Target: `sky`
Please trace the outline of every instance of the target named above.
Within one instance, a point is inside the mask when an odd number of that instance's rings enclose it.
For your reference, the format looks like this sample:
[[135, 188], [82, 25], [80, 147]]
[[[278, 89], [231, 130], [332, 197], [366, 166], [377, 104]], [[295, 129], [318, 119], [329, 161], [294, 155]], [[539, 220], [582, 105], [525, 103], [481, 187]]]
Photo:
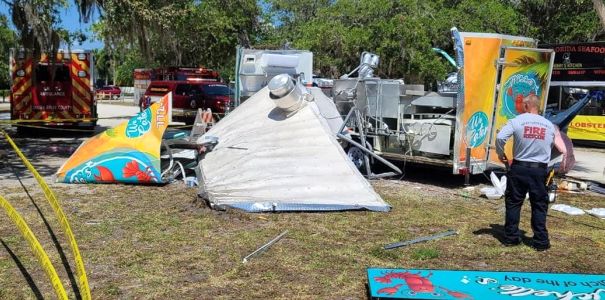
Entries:
[[[93, 36], [90, 30], [92, 23], [99, 19], [99, 13], [95, 11], [89, 23], [81, 24], [79, 20], [79, 14], [75, 5], [70, 0], [70, 6], [66, 9], [60, 10], [60, 17], [62, 26], [71, 32], [81, 30], [87, 35], [88, 39], [81, 45], [78, 44], [72, 45], [72, 49], [79, 49], [90, 50], [103, 47], [102, 41], [97, 40], [93, 40]], [[9, 8], [4, 2], [0, 1], [0, 14], [6, 15], [10, 21], [10, 13]]]

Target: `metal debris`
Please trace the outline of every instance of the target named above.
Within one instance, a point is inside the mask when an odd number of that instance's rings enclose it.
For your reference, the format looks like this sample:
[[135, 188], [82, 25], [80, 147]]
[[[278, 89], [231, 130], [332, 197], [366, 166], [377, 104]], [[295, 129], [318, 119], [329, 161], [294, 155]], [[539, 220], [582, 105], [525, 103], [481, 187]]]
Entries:
[[605, 188], [600, 186], [596, 184], [592, 184], [588, 186], [588, 190], [601, 194], [604, 194], [605, 196]]
[[271, 246], [282, 238], [287, 234], [288, 230], [286, 230], [279, 235], [273, 239], [256, 250], [245, 257], [243, 259], [242, 263], [247, 263], [249, 259], [264, 252], [265, 251]]
[[449, 229], [451, 230], [440, 233], [428, 236], [418, 238], [401, 242], [398, 242], [390, 244], [384, 246], [384, 249], [387, 250], [406, 246], [418, 243], [423, 242], [429, 241], [445, 237], [458, 234], [458, 231]]

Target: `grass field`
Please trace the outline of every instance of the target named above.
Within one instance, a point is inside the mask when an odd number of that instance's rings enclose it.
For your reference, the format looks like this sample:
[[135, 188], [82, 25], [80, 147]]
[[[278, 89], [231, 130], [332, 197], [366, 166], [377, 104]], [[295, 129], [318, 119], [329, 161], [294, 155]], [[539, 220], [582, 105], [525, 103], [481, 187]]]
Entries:
[[[195, 190], [176, 184], [160, 187], [116, 185], [55, 185], [55, 190], [70, 221], [84, 258], [93, 295], [97, 299], [154, 298], [158, 299], [275, 298], [357, 299], [367, 297], [365, 269], [371, 266], [386, 267], [605, 273], [605, 221], [589, 216], [571, 217], [551, 210], [548, 222], [553, 248], [541, 254], [526, 246], [504, 248], [498, 241], [503, 219], [503, 202], [482, 199], [473, 194], [464, 196], [461, 188], [447, 188], [404, 181], [384, 180], [371, 183], [393, 209], [390, 213], [357, 212], [252, 214], [231, 210], [223, 212], [210, 210], [195, 200]], [[37, 289], [46, 299], [54, 296], [49, 283], [25, 242], [9, 219], [0, 213], [0, 238], [4, 246], [0, 248], [0, 299], [36, 298]], [[66, 288], [73, 298], [74, 293], [64, 267], [44, 225], [31, 201], [18, 184], [1, 188], [0, 193], [12, 203], [28, 222], [53, 261]], [[39, 189], [33, 185], [26, 184], [31, 196], [49, 222], [73, 268], [73, 261], [68, 245], [50, 208]], [[460, 235], [389, 251], [381, 249], [385, 244], [440, 232], [451, 228], [458, 230]], [[605, 198], [586, 194], [562, 194], [559, 201], [583, 208], [605, 207]], [[242, 258], [284, 230], [290, 230], [287, 235], [266, 252], [243, 265]], [[529, 210], [526, 204], [523, 211], [521, 227], [530, 238]], [[33, 283], [28, 283], [24, 274], [31, 276]], [[17, 266], [17, 260], [22, 266], [22, 272]]]

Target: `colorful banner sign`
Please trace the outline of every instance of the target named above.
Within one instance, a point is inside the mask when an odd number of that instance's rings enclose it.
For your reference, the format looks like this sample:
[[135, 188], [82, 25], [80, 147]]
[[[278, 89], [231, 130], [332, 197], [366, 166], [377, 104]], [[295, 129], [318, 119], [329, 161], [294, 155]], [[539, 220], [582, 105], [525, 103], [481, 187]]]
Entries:
[[[511, 119], [523, 112], [523, 98], [532, 94], [536, 95], [540, 100], [540, 111], [543, 113], [548, 93], [548, 85], [552, 67], [553, 51], [549, 49], [538, 49], [509, 47], [504, 49], [504, 56], [501, 65], [502, 72], [500, 78], [500, 88], [497, 99], [495, 117], [493, 125], [492, 134], [494, 140], [498, 131]], [[492, 147], [489, 157], [491, 163], [502, 165], [499, 160], [495, 151], [495, 147]], [[505, 147], [505, 152], [509, 158], [513, 158], [512, 151], [512, 142], [508, 142]]]
[[554, 67], [552, 73], [552, 81], [561, 82], [578, 81], [595, 82], [593, 81], [605, 82], [605, 42], [594, 42], [590, 43], [556, 44], [548, 44], [539, 46], [542, 48], [552, 48], [555, 52]]
[[457, 101], [457, 129], [454, 150], [454, 173], [458, 173], [459, 169], [464, 166], [466, 158], [466, 147], [471, 148], [471, 160], [473, 167], [473, 173], [479, 173], [485, 170], [491, 129], [492, 128], [498, 70], [496, 64], [501, 55], [501, 46], [535, 47], [535, 41], [529, 38], [495, 34], [459, 32], [461, 33], [453, 33], [456, 46], [462, 43], [462, 52], [457, 46], [457, 61], [463, 60], [459, 74], [460, 86]]
[[169, 93], [160, 100], [135, 116], [128, 121], [95, 136], [83, 143], [76, 151], [63, 165], [57, 173], [57, 181], [69, 183], [161, 183], [160, 155], [162, 136], [169, 123], [170, 118], [171, 94]]
[[568, 128], [567, 135], [572, 139], [584, 140], [601, 141], [605, 141], [605, 116], [598, 116], [578, 115], [573, 119]]
[[469, 271], [425, 270], [393, 269], [368, 268], [367, 272], [371, 299], [441, 299], [472, 300], [487, 299], [491, 300], [530, 299], [602, 299], [605, 295], [605, 275], [601, 274], [595, 275], [582, 274], [548, 273], [498, 272]]

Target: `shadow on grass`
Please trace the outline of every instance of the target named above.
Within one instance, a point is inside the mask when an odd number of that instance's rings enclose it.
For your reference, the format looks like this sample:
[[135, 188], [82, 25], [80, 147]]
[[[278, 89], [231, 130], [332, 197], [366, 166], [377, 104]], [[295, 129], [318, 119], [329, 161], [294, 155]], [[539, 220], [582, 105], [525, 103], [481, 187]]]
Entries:
[[[76, 299], [82, 299], [73, 271], [65, 254], [62, 247], [52, 229], [46, 218], [21, 180], [17, 172], [13, 169], [15, 175], [20, 184], [23, 189], [43, 221], [52, 240], [55, 247], [56, 248], [67, 274], [73, 291]], [[10, 164], [11, 169], [13, 164]]]
[[[391, 161], [405, 173], [397, 177], [392, 177], [393, 180], [397, 178], [404, 181], [432, 185], [447, 188], [459, 188], [464, 186], [464, 176], [455, 174], [452, 174], [452, 171], [451, 167], [440, 167], [427, 165], [423, 165], [418, 163], [407, 163]], [[473, 185], [490, 183], [489, 179], [485, 173], [470, 175], [470, 184]], [[373, 172], [377, 174], [384, 172], [393, 171], [380, 163], [376, 163], [372, 167]]]
[[27, 282], [30, 287], [36, 298], [37, 299], [44, 299], [44, 298], [39, 289], [35, 283], [33, 279], [27, 270], [16, 255], [15, 254], [1, 238], [0, 242], [4, 247], [13, 260]]
[[[504, 226], [500, 224], [490, 224], [490, 228], [484, 228], [474, 231], [473, 234], [478, 235], [490, 235], [496, 239], [502, 244], [505, 244], [506, 239], [505, 238], [504, 230]], [[531, 238], [530, 238], [526, 236], [526, 232], [524, 230], [520, 230], [520, 233], [523, 244], [527, 245], [531, 244]]]

